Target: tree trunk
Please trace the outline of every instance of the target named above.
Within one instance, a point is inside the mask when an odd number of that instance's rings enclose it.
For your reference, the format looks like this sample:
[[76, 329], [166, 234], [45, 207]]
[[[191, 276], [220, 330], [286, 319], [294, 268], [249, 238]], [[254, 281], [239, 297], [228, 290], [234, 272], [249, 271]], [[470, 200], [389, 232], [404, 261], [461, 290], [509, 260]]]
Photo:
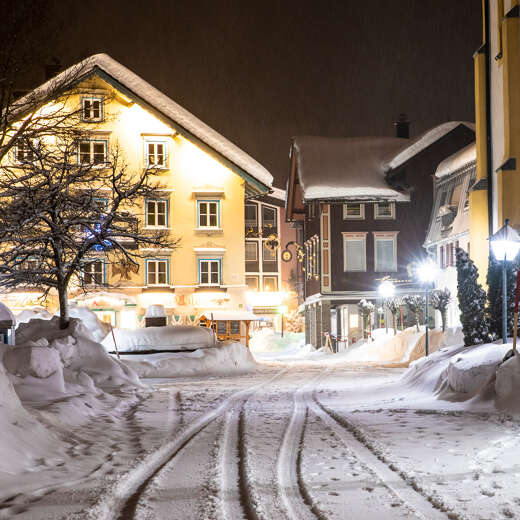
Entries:
[[393, 320], [394, 335], [396, 335], [397, 331], [397, 314], [395, 313], [392, 314]]
[[59, 286], [58, 291], [59, 302], [60, 312], [60, 320], [59, 325], [60, 329], [64, 329], [68, 328], [69, 322], [69, 305], [67, 293], [67, 288]]
[[445, 309], [441, 311], [442, 330], [444, 333], [446, 328], [447, 314], [447, 310]]
[[420, 332], [420, 323], [419, 314], [417, 313], [415, 313], [416, 328], [417, 332]]

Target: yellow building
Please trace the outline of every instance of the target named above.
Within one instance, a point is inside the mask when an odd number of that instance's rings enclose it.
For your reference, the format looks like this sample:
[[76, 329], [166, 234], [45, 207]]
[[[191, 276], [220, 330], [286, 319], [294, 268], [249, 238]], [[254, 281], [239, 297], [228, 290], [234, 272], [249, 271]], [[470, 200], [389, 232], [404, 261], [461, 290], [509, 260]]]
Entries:
[[516, 229], [520, 229], [520, 122], [520, 10], [518, 0], [483, 0], [483, 44], [474, 55], [475, 74], [477, 168], [476, 181], [470, 194], [470, 255], [479, 268], [481, 282], [485, 282], [489, 251], [488, 237], [504, 224], [506, 217]]
[[[96, 311], [102, 319], [120, 327], [131, 328], [140, 325], [149, 305], [164, 305], [170, 323], [193, 323], [203, 312], [210, 316], [212, 311], [239, 319], [246, 311], [245, 246], [245, 228], [244, 209], [246, 199], [270, 192], [272, 181], [270, 173], [247, 154], [141, 78], [108, 56], [101, 53], [60, 74], [57, 81], [74, 76], [73, 89], [68, 104], [81, 110], [83, 130], [88, 133], [88, 138], [81, 141], [78, 152], [82, 158], [103, 161], [113, 146], [118, 146], [130, 168], [138, 172], [151, 165], [160, 171], [161, 190], [153, 200], [143, 200], [138, 217], [145, 229], [162, 230], [181, 240], [179, 249], [141, 251], [148, 256], [141, 260], [138, 272], [130, 272], [117, 265], [108, 265], [101, 255], [86, 264], [87, 275], [93, 290], [87, 295], [71, 292], [71, 296]], [[8, 304], [17, 310], [37, 302], [32, 294], [12, 294], [7, 296]], [[106, 282], [115, 288], [101, 289]]]

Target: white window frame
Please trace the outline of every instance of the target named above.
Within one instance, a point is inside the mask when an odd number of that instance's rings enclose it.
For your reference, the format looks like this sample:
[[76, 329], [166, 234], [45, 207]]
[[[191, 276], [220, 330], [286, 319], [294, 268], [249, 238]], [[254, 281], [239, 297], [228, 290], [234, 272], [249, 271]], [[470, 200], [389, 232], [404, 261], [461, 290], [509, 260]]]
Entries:
[[[395, 231], [396, 232], [374, 232], [374, 268], [375, 272], [397, 272], [397, 236], [399, 232]], [[391, 270], [386, 270], [384, 271], [379, 269], [377, 257], [377, 244], [378, 240], [383, 240], [387, 241], [392, 240], [393, 244], [393, 264], [394, 268]]]
[[[344, 272], [366, 272], [367, 259], [366, 258], [366, 238], [367, 232], [343, 232], [343, 256]], [[363, 244], [364, 255], [363, 256], [363, 269], [349, 269], [347, 263], [347, 246], [349, 241], [361, 241]]]
[[[169, 220], [169, 204], [167, 199], [145, 199], [145, 227], [151, 229], [163, 229], [168, 228]], [[165, 225], [159, 224], [158, 225], [159, 215], [164, 215]], [[165, 208], [164, 212], [159, 212], [157, 211], [159, 204], [164, 204]], [[154, 223], [152, 224], [149, 223], [149, 215], [154, 215]], [[155, 208], [154, 212], [150, 212], [151, 207]]]
[[275, 274], [269, 275], [271, 274], [264, 274], [262, 278], [262, 291], [265, 292], [270, 292], [265, 290], [265, 279], [268, 278], [275, 280], [275, 284], [276, 286], [274, 290], [271, 292], [278, 292], [279, 290], [279, 277]]
[[[108, 141], [105, 139], [81, 139], [78, 144], [78, 163], [84, 165], [90, 165], [94, 167], [105, 167], [107, 163], [108, 153]], [[94, 148], [95, 144], [99, 144], [102, 143], [104, 147], [104, 158], [103, 162], [99, 163], [94, 163]], [[83, 162], [81, 159], [82, 152], [81, 151], [81, 145], [89, 143], [89, 154], [90, 158], [89, 162]]]
[[[146, 139], [144, 143], [145, 163], [147, 168], [162, 169], [168, 169], [168, 145], [167, 141], [162, 140], [158, 139]], [[150, 156], [152, 155], [156, 159], [158, 155], [157, 150], [158, 145], [163, 146], [163, 163], [150, 163]], [[152, 145], [154, 148], [153, 154], [149, 154], [149, 145]]]
[[[276, 263], [278, 260], [278, 250], [271, 250], [266, 246], [267, 240], [262, 240], [262, 262], [267, 262]], [[269, 256], [272, 257], [266, 259], [265, 254], [268, 250], [270, 254]]]
[[[348, 203], [348, 202], [343, 204], [343, 219], [346, 220], [364, 220], [365, 218], [365, 204], [363, 203], [353, 203], [355, 202]], [[355, 204], [360, 206], [360, 215], [348, 215], [348, 205], [350, 204]]]
[[395, 209], [395, 202], [393, 201], [383, 201], [381, 202], [390, 204], [391, 215], [379, 215], [378, 211], [379, 209], [379, 203], [378, 202], [374, 203], [374, 219], [389, 219], [387, 220], [395, 219], [396, 210]]
[[[260, 276], [258, 275], [254, 275], [246, 274], [245, 278], [246, 280], [247, 290], [252, 290], [259, 291], [260, 287]], [[248, 284], [247, 281], [248, 277], [250, 279], [255, 279], [256, 281], [256, 287], [255, 289], [251, 289]]]
[[[220, 200], [213, 200], [197, 199], [197, 229], [211, 230], [212, 229], [220, 229]], [[216, 207], [216, 226], [208, 225], [204, 225], [206, 226], [201, 225], [201, 204], [206, 204], [210, 205], [214, 204]], [[209, 224], [211, 213], [208, 205], [208, 212], [204, 214], [207, 216], [207, 221]]]
[[[104, 115], [103, 98], [98, 96], [83, 96], [81, 99], [81, 117], [82, 121], [87, 122], [98, 122], [103, 121]], [[86, 102], [91, 102], [89, 103], [98, 102], [99, 104], [99, 115], [96, 117], [92, 116], [92, 117], [85, 117], [86, 109]], [[96, 110], [92, 107], [88, 109], [90, 113], [94, 112]]]
[[251, 244], [255, 246], [255, 258], [247, 258], [247, 246], [246, 249], [246, 254], [245, 261], [248, 262], [258, 262], [259, 258], [258, 245], [258, 241], [248, 240], [246, 240], [246, 246]]
[[245, 227], [257, 228], [259, 223], [259, 212], [258, 210], [259, 208], [258, 204], [249, 202], [244, 205], [247, 207], [254, 207], [255, 209], [255, 220], [253, 225], [250, 225], [250, 220], [245, 219]]
[[[146, 259], [146, 285], [151, 287], [160, 286], [169, 286], [169, 259], [165, 258], [152, 258], [150, 259]], [[166, 278], [164, 283], [158, 281], [159, 277], [159, 271], [158, 266], [163, 263], [167, 264], [166, 265], [165, 274]], [[150, 266], [153, 264], [157, 266], [154, 273], [155, 281], [150, 283]]]
[[[221, 286], [221, 280], [222, 272], [221, 274], [222, 264], [221, 266], [222, 261], [221, 259], [213, 258], [198, 258], [198, 264], [199, 286]], [[219, 267], [217, 272], [218, 276], [218, 281], [215, 283], [211, 281], [211, 264], [214, 263]], [[208, 270], [208, 282], [202, 282], [202, 263], [209, 263]]]
[[262, 228], [266, 228], [268, 226], [267, 225], [264, 221], [264, 211], [270, 211], [274, 212], [274, 218], [272, 226], [272, 232], [274, 233], [277, 231], [278, 227], [278, 212], [276, 207], [267, 205], [263, 203], [260, 207], [261, 210]]

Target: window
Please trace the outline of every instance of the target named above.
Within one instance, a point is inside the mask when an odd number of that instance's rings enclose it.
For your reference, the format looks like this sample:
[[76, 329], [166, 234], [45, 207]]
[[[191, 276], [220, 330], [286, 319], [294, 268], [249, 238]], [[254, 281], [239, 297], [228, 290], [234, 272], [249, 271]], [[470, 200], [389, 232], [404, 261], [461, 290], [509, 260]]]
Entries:
[[444, 246], [441, 245], [439, 249], [440, 253], [439, 252], [440, 262], [440, 268], [443, 269], [445, 268], [445, 263], [444, 250]]
[[107, 163], [107, 141], [103, 140], [90, 140], [88, 141], [81, 141], [79, 145], [79, 159], [81, 164], [101, 165]]
[[245, 248], [245, 260], [248, 261], [258, 261], [258, 244], [255, 240], [255, 242], [250, 241], [246, 241]]
[[366, 233], [343, 233], [344, 251], [344, 271], [353, 272], [361, 272], [366, 271]]
[[220, 221], [220, 217], [219, 212], [220, 205], [219, 201], [204, 201], [201, 200], [197, 201], [198, 223], [198, 228], [219, 228]]
[[278, 250], [267, 247], [267, 241], [263, 241], [263, 261], [266, 262], [276, 262], [277, 260], [277, 251]]
[[23, 163], [32, 162], [34, 159], [34, 148], [35, 144], [30, 142], [25, 139], [20, 139], [17, 143], [15, 149], [15, 161], [18, 163]]
[[89, 285], [99, 285], [104, 283], [104, 261], [99, 259], [86, 262], [83, 265], [83, 280], [84, 284]]
[[234, 320], [233, 320], [229, 322], [229, 330], [230, 334], [236, 335], [240, 334], [240, 321]]
[[278, 277], [274, 276], [264, 276], [263, 279], [263, 289], [264, 291], [275, 292], [278, 290]]
[[103, 102], [102, 98], [90, 97], [82, 97], [82, 117], [83, 121], [95, 122], [103, 120]]
[[199, 285], [220, 285], [220, 275], [221, 261], [218, 259], [199, 259]]
[[157, 200], [147, 200], [145, 204], [146, 204], [146, 227], [167, 227], [168, 223], [168, 201], [163, 199]]
[[217, 321], [217, 334], [227, 334], [227, 321]]
[[375, 233], [374, 236], [375, 264], [375, 272], [393, 272], [397, 271], [397, 233]]
[[262, 206], [262, 227], [268, 230], [276, 231], [277, 225], [277, 218], [276, 209], [266, 206]]
[[343, 219], [365, 219], [365, 205], [362, 203], [344, 203], [343, 206]]
[[147, 167], [160, 168], [167, 168], [167, 150], [165, 142], [158, 142], [146, 141], [146, 163]]
[[245, 227], [249, 229], [250, 228], [255, 228], [258, 226], [257, 219], [257, 205], [255, 204], [246, 204], [245, 207]]
[[146, 261], [147, 285], [152, 286], [163, 285], [167, 285], [169, 281], [169, 268], [168, 270], [169, 263], [167, 259], [147, 259]]
[[385, 201], [383, 202], [379, 202], [374, 204], [374, 219], [395, 219], [395, 202]]
[[246, 276], [246, 283], [249, 291], [258, 291], [259, 287], [259, 277], [257, 276]]

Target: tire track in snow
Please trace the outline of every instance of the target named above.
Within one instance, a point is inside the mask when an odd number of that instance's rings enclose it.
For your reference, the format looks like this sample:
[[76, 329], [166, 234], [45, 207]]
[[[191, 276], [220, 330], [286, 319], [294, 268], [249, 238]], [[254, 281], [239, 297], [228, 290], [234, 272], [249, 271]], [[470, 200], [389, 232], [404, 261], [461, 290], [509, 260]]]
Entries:
[[307, 419], [308, 407], [307, 403], [308, 399], [306, 395], [312, 391], [311, 387], [331, 370], [327, 368], [323, 370], [314, 378], [294, 393], [293, 412], [283, 438], [278, 460], [277, 473], [280, 496], [289, 518], [296, 520], [326, 520], [327, 516], [322, 513], [312, 499], [304, 484], [301, 469], [301, 454], [303, 446], [303, 440]]
[[87, 513], [87, 517], [96, 520], [128, 520], [135, 516], [135, 509], [140, 498], [152, 481], [161, 471], [181, 450], [207, 426], [221, 416], [237, 402], [242, 400], [281, 375], [288, 370], [285, 368], [272, 377], [258, 384], [234, 393], [212, 410], [202, 415], [191, 423], [173, 439], [162, 446], [138, 462], [136, 466], [120, 478], [110, 491], [104, 495], [100, 499]]
[[392, 463], [382, 453], [364, 434], [357, 426], [327, 407], [316, 398], [315, 391], [311, 397], [307, 395], [307, 407], [333, 431], [345, 446], [352, 451], [359, 460], [376, 474], [379, 479], [398, 497], [416, 513], [419, 518], [426, 520], [446, 519], [455, 520], [464, 520], [466, 517], [454, 512], [447, 508], [439, 498], [422, 487], [415, 478], [407, 474]]

